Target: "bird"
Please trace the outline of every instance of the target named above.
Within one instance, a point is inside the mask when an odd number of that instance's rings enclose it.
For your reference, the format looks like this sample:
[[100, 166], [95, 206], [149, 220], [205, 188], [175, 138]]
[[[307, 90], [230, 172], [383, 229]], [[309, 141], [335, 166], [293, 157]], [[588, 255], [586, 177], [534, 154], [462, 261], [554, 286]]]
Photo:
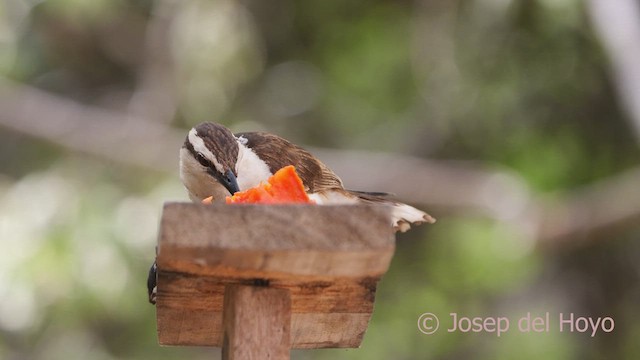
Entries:
[[[206, 198], [211, 198], [215, 202], [224, 202], [226, 197], [259, 185], [264, 182], [279, 169], [289, 165], [293, 165], [304, 186], [309, 198], [319, 205], [338, 204], [375, 204], [386, 205], [391, 208], [391, 225], [395, 231], [405, 232], [413, 225], [424, 223], [434, 223], [435, 219], [425, 212], [409, 205], [391, 199], [389, 193], [346, 190], [342, 181], [331, 169], [305, 149], [279, 136], [264, 132], [243, 132], [235, 134], [221, 124], [210, 122], [203, 122], [190, 129], [179, 152], [180, 179], [186, 188], [191, 201], [199, 203]], [[155, 304], [156, 298], [157, 267], [155, 262], [149, 271], [147, 284], [150, 303]]]
[[152, 304], [156, 305], [157, 291], [157, 263], [155, 260], [149, 270], [147, 279], [148, 301]]
[[392, 200], [387, 193], [346, 190], [342, 181], [331, 169], [305, 149], [279, 136], [264, 132], [241, 132], [235, 134], [221, 124], [210, 122], [204, 122], [190, 129], [179, 154], [180, 177], [188, 192], [190, 199], [195, 202], [201, 202], [204, 198], [212, 197], [213, 201], [223, 202], [226, 196], [257, 186], [283, 167], [293, 165], [302, 181], [309, 198], [319, 205], [336, 204], [356, 204], [360, 203], [388, 205], [391, 209], [391, 225], [395, 231], [405, 232], [414, 224], [435, 222], [434, 218], [425, 212], [406, 204]]

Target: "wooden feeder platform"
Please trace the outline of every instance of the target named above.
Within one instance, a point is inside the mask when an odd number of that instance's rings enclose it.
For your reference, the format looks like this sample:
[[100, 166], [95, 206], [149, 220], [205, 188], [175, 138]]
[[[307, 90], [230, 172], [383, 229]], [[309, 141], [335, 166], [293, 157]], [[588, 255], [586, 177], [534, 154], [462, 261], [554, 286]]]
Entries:
[[387, 208], [381, 206], [353, 205], [319, 206], [315, 205], [204, 205], [188, 203], [167, 203], [164, 207], [160, 227], [157, 260], [157, 315], [158, 337], [161, 345], [193, 345], [222, 347], [224, 359], [289, 359], [289, 349], [332, 348], [352, 348], [360, 346], [373, 310], [377, 283], [389, 267], [395, 248], [395, 240]]

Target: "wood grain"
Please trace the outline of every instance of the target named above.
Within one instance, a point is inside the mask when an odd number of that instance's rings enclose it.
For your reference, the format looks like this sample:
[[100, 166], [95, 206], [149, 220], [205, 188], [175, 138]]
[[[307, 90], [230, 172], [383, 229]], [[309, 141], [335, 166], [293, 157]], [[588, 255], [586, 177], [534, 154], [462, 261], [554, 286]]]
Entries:
[[225, 287], [223, 321], [224, 336], [222, 351], [222, 360], [262, 359], [285, 360], [290, 358], [291, 297], [288, 290], [257, 286], [235, 285], [229, 285]]
[[198, 345], [223, 346], [223, 321], [225, 289], [238, 285], [267, 285], [271, 289], [287, 290], [291, 298], [291, 329], [290, 344], [292, 348], [359, 347], [365, 332], [373, 309], [377, 283], [388, 268], [395, 248], [395, 241], [386, 207], [359, 205], [337, 206], [295, 205], [277, 206], [241, 205], [221, 205], [205, 206], [187, 203], [167, 203], [164, 209], [160, 230], [158, 249], [158, 281], [157, 314], [159, 342], [164, 345]]

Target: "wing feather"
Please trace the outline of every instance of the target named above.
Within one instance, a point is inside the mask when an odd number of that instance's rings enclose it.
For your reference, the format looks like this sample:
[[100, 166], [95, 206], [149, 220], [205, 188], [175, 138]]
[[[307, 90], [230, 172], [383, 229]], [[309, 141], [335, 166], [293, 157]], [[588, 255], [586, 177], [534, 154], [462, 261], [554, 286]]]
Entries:
[[237, 137], [246, 139], [246, 146], [252, 149], [260, 158], [266, 162], [272, 173], [287, 165], [294, 165], [305, 186], [306, 190], [318, 204], [347, 204], [357, 202], [386, 205], [391, 207], [392, 224], [395, 229], [402, 232], [407, 231], [412, 224], [418, 224], [424, 222], [432, 223], [436, 220], [428, 214], [411, 206], [388, 199], [392, 194], [377, 192], [369, 192], [345, 190], [339, 177], [323, 163], [302, 148], [276, 135], [259, 132], [236, 133]]
[[269, 167], [272, 174], [283, 167], [290, 165], [295, 166], [298, 174], [302, 180], [306, 188], [307, 192], [312, 193], [334, 189], [343, 189], [343, 184], [340, 178], [323, 163], [306, 150], [276, 135], [262, 132], [245, 132], [236, 134], [237, 137], [246, 139], [246, 146], [252, 149]]

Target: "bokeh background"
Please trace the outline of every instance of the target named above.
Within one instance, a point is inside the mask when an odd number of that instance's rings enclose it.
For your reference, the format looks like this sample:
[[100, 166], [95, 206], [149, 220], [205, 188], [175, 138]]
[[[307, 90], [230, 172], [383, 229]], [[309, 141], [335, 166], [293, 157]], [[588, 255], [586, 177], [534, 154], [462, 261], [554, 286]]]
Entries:
[[[397, 254], [378, 291], [376, 309], [361, 349], [293, 351], [294, 359], [631, 359], [640, 357], [640, 4], [632, 0], [319, 1], [143, 0], [4, 0], [0, 5], [0, 359], [209, 359], [219, 357], [219, 350], [204, 348], [162, 348], [157, 345], [154, 307], [147, 303], [145, 284], [148, 266], [152, 261], [161, 206], [167, 200], [188, 200], [177, 175], [177, 151], [188, 129], [201, 121], [217, 121], [237, 131], [267, 130], [307, 146], [339, 173], [349, 188], [390, 192], [438, 217], [438, 223], [398, 235]], [[441, 328], [452, 326], [448, 314], [495, 316], [552, 315], [549, 333], [521, 333], [513, 329], [499, 338], [494, 334], [438, 332], [430, 337], [419, 332], [415, 322], [424, 311], [440, 315]], [[559, 313], [615, 319], [613, 333], [558, 332]]]

